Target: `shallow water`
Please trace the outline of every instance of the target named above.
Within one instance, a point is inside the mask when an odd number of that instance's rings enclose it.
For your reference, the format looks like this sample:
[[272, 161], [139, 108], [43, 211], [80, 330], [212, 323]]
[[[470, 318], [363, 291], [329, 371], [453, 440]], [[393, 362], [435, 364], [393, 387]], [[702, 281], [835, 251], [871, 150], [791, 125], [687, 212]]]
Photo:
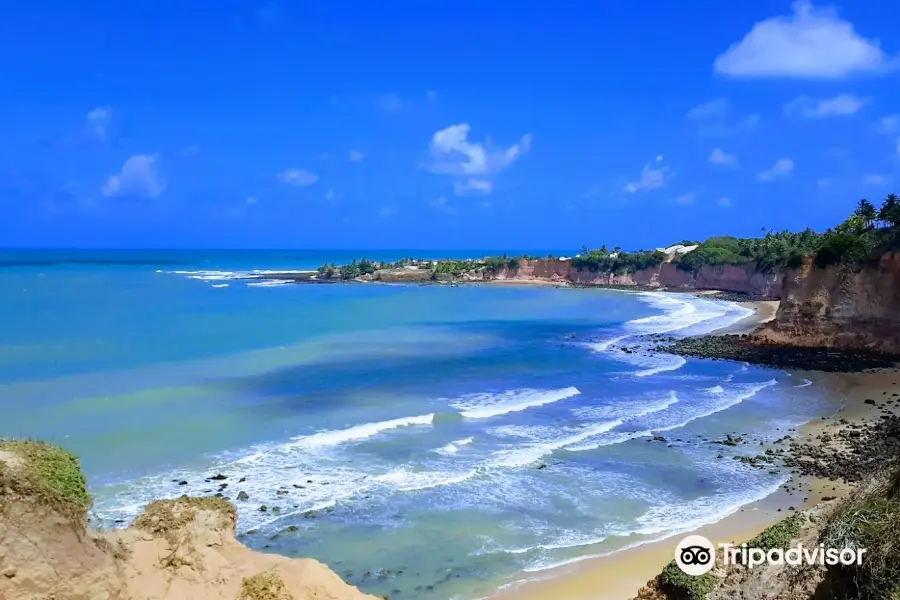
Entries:
[[[367, 592], [425, 599], [484, 596], [499, 585], [551, 567], [710, 522], [780, 486], [786, 476], [749, 468], [701, 439], [732, 432], [777, 434], [819, 412], [822, 399], [796, 391], [803, 381], [788, 374], [736, 363], [692, 360], [650, 352], [640, 333], [696, 334], [733, 323], [748, 313], [742, 306], [689, 296], [582, 289], [361, 285], [259, 286], [235, 277], [248, 269], [311, 268], [326, 261], [347, 259], [339, 254], [227, 253], [31, 254], [0, 254], [0, 399], [4, 413], [0, 435], [32, 435], [57, 441], [79, 452], [96, 498], [95, 518], [110, 526], [126, 524], [149, 499], [218, 491], [220, 482], [204, 480], [219, 472], [228, 477], [224, 495], [249, 494], [249, 501], [237, 502], [242, 540], [256, 549], [321, 559]], [[647, 442], [652, 435], [665, 435], [669, 443]]]

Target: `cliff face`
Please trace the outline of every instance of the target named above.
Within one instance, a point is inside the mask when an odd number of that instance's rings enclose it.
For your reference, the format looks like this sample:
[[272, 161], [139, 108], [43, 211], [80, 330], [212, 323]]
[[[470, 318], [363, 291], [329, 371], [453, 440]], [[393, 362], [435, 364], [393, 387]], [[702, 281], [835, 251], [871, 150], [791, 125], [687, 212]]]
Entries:
[[586, 285], [634, 286], [692, 290], [710, 289], [747, 294], [775, 299], [779, 297], [782, 277], [780, 273], [760, 273], [751, 267], [727, 265], [721, 266], [705, 266], [694, 272], [681, 271], [672, 263], [664, 263], [658, 267], [620, 275], [576, 270], [570, 259], [546, 259], [528, 260], [522, 259], [517, 270], [505, 269], [495, 273], [474, 273], [464, 276], [465, 280], [519, 280], [523, 281], [538, 280], [564, 283], [568, 282]]
[[831, 347], [852, 350], [868, 350], [900, 355], [900, 252], [884, 254], [877, 266], [858, 270], [840, 266], [816, 268], [809, 259], [800, 269], [787, 271], [783, 280], [780, 305], [774, 320], [759, 330], [754, 337], [763, 342], [798, 346]]

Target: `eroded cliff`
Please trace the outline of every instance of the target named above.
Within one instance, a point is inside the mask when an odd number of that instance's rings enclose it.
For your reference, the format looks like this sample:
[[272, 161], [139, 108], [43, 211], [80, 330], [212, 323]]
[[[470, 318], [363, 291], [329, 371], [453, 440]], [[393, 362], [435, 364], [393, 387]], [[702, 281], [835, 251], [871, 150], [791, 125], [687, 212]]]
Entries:
[[478, 271], [465, 274], [460, 278], [467, 281], [496, 280], [543, 281], [586, 285], [661, 288], [677, 290], [704, 290], [711, 289], [744, 294], [776, 300], [780, 295], [782, 274], [776, 272], [768, 273], [757, 272], [752, 266], [729, 265], [704, 266], [694, 272], [680, 269], [672, 262], [665, 262], [657, 267], [619, 274], [575, 269], [572, 259], [521, 259], [517, 269], [503, 269], [494, 272]]
[[817, 268], [810, 257], [800, 268], [788, 270], [783, 279], [780, 304], [774, 320], [759, 329], [753, 337], [760, 342], [784, 345], [864, 350], [900, 355], [900, 253], [892, 252], [883, 255], [876, 265], [863, 268], [841, 265]]
[[312, 559], [296, 559], [254, 552], [236, 541], [234, 534], [236, 515], [233, 505], [218, 498], [186, 498], [153, 502], [129, 529], [103, 532], [86, 527], [86, 513], [91, 501], [75, 457], [59, 448], [38, 442], [0, 440], [0, 599], [9, 600], [265, 600], [376, 600], [344, 582], [324, 565]]

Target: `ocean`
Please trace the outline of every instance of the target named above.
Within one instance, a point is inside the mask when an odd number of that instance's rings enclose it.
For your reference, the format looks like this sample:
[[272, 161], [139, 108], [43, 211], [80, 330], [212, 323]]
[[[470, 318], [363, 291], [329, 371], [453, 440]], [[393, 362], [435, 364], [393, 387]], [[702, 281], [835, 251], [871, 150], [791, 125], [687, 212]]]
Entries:
[[772, 440], [823, 411], [824, 399], [800, 376], [741, 363], [687, 359], [653, 352], [645, 334], [694, 335], [727, 326], [749, 315], [747, 307], [692, 295], [512, 286], [461, 286], [360, 284], [280, 285], [245, 279], [251, 271], [305, 269], [362, 256], [381, 259], [483, 256], [483, 250], [451, 252], [377, 251], [2, 251], [0, 257], [0, 436], [29, 436], [57, 442], [79, 454], [95, 500], [91, 518], [102, 527], [126, 526], [151, 499], [221, 492], [238, 505], [240, 541], [257, 550], [319, 559], [367, 593], [426, 600], [485, 598], [499, 587], [546, 574], [548, 569], [693, 529], [770, 494], [787, 480], [787, 472], [754, 469], [733, 458], [748, 450], [708, 443], [731, 432]]

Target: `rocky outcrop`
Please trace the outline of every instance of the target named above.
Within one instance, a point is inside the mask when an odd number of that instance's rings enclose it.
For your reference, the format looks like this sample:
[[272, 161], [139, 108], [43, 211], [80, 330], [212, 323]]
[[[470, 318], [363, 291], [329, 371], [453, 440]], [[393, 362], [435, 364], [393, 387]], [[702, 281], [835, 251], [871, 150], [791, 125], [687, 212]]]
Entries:
[[783, 280], [780, 305], [774, 320], [760, 328], [753, 336], [753, 340], [766, 344], [809, 347], [838, 348], [844, 350], [872, 351], [896, 355], [900, 354], [900, 253], [894, 252], [883, 255], [877, 265], [861, 268], [839, 265], [818, 269], [809, 258], [801, 268], [787, 271]]
[[234, 507], [220, 498], [184, 498], [152, 502], [130, 529], [100, 532], [85, 525], [89, 500], [76, 458], [63, 450], [41, 443], [0, 440], [0, 597], [4, 600], [159, 600], [377, 600], [347, 584], [324, 565], [312, 559], [296, 559], [254, 552], [234, 539], [236, 516]]

